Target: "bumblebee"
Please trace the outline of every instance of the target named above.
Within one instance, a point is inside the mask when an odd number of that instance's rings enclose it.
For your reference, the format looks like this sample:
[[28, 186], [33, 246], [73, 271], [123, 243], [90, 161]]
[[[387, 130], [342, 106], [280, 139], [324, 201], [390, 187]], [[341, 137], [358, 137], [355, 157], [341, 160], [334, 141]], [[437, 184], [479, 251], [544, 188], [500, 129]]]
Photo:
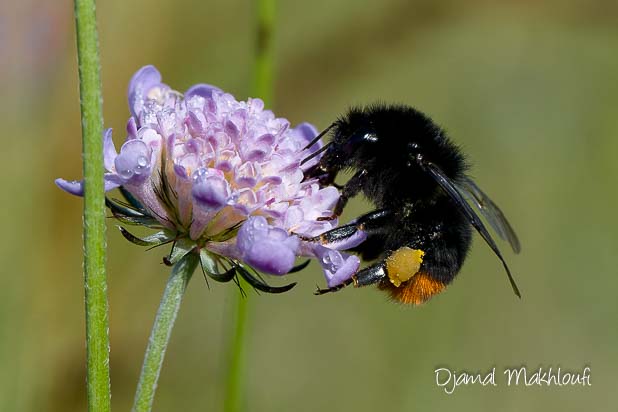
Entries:
[[[305, 173], [305, 179], [319, 179], [322, 184], [335, 184], [340, 189], [341, 195], [331, 215], [321, 219], [333, 219], [340, 216], [349, 199], [361, 193], [376, 206], [374, 210], [359, 217], [349, 224], [338, 227], [308, 240], [326, 245], [351, 239], [361, 231], [367, 236], [365, 241], [351, 250], [358, 253], [364, 261], [379, 260], [359, 271], [342, 284], [329, 288], [316, 290], [318, 295], [339, 290], [350, 284], [360, 287], [374, 284], [391, 295], [393, 299], [408, 304], [421, 304], [443, 290], [458, 274], [470, 248], [473, 229], [477, 231], [502, 263], [514, 292], [517, 296], [521, 295], [504, 258], [480, 217], [482, 215], [498, 235], [509, 243], [515, 253], [520, 252], [520, 243], [512, 227], [496, 204], [485, 194], [467, 174], [469, 166], [463, 153], [430, 118], [414, 108], [403, 105], [376, 104], [371, 106], [352, 108], [308, 144], [308, 150], [323, 136], [330, 133], [331, 138], [329, 143], [311, 153], [302, 163], [322, 154], [319, 162]], [[334, 183], [338, 173], [345, 170], [354, 172], [353, 176], [342, 186]]]

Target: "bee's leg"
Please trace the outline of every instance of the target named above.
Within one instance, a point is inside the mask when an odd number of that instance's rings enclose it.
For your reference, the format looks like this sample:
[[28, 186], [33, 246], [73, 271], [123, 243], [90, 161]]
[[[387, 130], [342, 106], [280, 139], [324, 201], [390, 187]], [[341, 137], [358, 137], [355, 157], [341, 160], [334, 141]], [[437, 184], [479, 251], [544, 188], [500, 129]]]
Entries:
[[342, 186], [340, 196], [331, 216], [318, 217], [318, 221], [333, 220], [340, 216], [349, 199], [359, 193], [363, 186], [367, 175], [367, 170], [363, 169], [359, 171]]
[[440, 292], [446, 287], [445, 283], [437, 279], [427, 270], [421, 272], [421, 265], [425, 251], [404, 246], [389, 254], [384, 260], [359, 271], [349, 279], [342, 284], [326, 289], [319, 289], [314, 293], [318, 295], [337, 291], [350, 284], [359, 287], [376, 284], [383, 290], [387, 290], [393, 298], [404, 303], [413, 304], [419, 304], [424, 302], [434, 295]]
[[348, 279], [342, 283], [338, 285], [328, 288], [324, 289], [320, 289], [319, 286], [314, 293], [314, 295], [322, 295], [328, 293], [336, 292], [353, 283], [354, 276], [353, 278]]
[[385, 279], [387, 276], [386, 270], [383, 262], [378, 263], [363, 269], [341, 284], [325, 289], [320, 289], [318, 288], [314, 294], [319, 295], [338, 291], [352, 283], [355, 287], [360, 287], [378, 283]]
[[391, 216], [391, 211], [387, 209], [378, 209], [380, 210], [373, 211], [361, 216], [352, 223], [343, 225], [311, 238], [301, 237], [302, 240], [313, 242], [318, 242], [323, 245], [325, 245], [346, 240], [362, 231], [369, 235], [382, 232], [384, 229], [385, 223]]

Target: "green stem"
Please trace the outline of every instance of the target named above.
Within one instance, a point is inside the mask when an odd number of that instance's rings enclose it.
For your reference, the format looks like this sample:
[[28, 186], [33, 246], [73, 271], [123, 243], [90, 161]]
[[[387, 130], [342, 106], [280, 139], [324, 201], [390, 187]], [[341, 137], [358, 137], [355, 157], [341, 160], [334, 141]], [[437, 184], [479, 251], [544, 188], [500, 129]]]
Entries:
[[255, 26], [256, 34], [254, 69], [251, 95], [254, 97], [259, 97], [265, 102], [265, 106], [269, 108], [272, 104], [274, 72], [274, 32], [276, 5], [276, 0], [258, 0]]
[[95, 8], [95, 0], [75, 0], [75, 10], [80, 91], [83, 157], [84, 192], [84, 271], [86, 319], [87, 373], [87, 388], [88, 410], [92, 412], [104, 412], [110, 410], [109, 337], [107, 289], [105, 269], [105, 222], [102, 133], [103, 127], [100, 68]]
[[[276, 0], [258, 0], [257, 5], [255, 27], [256, 38], [251, 96], [261, 98], [264, 102], [266, 107], [271, 107], [272, 103], [274, 72], [274, 47], [273, 34], [275, 22]], [[244, 381], [245, 375], [246, 353], [245, 339], [248, 322], [248, 315], [250, 303], [248, 296], [243, 296], [234, 290], [236, 296], [235, 313], [235, 321], [229, 358], [228, 376], [224, 408], [226, 412], [240, 412], [243, 408]], [[241, 285], [246, 289], [251, 288], [240, 278]]]
[[[224, 409], [227, 412], [237, 412], [242, 410], [242, 406], [244, 389], [244, 374], [246, 354], [245, 338], [247, 326], [248, 314], [248, 296], [244, 296], [235, 289], [234, 292], [236, 297], [235, 308], [235, 319], [232, 342], [230, 348], [228, 372], [227, 385]], [[239, 278], [240, 285], [245, 290], [251, 287], [243, 280]]]
[[199, 260], [199, 254], [191, 252], [174, 265], [159, 306], [146, 351], [132, 410], [136, 412], [150, 411], [151, 410], [159, 376], [172, 329], [186, 288]]

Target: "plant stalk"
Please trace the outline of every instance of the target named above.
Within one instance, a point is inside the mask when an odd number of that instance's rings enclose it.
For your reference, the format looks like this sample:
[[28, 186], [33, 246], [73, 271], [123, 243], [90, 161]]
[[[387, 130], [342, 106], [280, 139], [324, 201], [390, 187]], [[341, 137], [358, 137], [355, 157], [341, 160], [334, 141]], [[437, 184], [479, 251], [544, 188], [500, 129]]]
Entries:
[[199, 254], [190, 252], [174, 265], [166, 286], [155, 320], [151, 333], [145, 355], [132, 410], [136, 412], [145, 412], [151, 410], [162, 365], [171, 334], [186, 288], [199, 261]]
[[102, 136], [103, 125], [99, 51], [94, 0], [75, 0], [74, 5], [76, 25], [80, 96], [83, 154], [84, 198], [84, 269], [87, 363], [87, 396], [88, 410], [92, 412], [105, 412], [110, 410], [109, 336], [107, 289], [105, 267], [106, 251], [105, 226], [104, 183]]

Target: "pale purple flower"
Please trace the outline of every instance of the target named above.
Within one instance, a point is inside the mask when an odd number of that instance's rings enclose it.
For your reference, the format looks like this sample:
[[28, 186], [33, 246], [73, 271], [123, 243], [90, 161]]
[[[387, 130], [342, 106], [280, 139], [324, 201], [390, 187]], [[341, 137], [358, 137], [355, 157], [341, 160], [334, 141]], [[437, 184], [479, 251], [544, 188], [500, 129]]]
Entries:
[[[306, 122], [292, 128], [287, 120], [275, 117], [258, 98], [240, 102], [213, 85], [199, 84], [192, 87], [183, 95], [161, 82], [161, 74], [151, 65], [139, 70], [130, 81], [128, 92], [129, 108], [131, 115], [126, 127], [127, 137], [119, 152], [114, 148], [111, 129], [106, 130], [103, 137], [106, 191], [121, 187], [130, 205], [107, 200], [112, 212], [122, 221], [141, 224], [163, 230], [150, 238], [138, 239], [123, 229], [124, 236], [141, 244], [159, 244], [173, 241], [182, 252], [171, 251], [170, 262], [191, 250], [199, 250], [207, 262], [202, 265], [209, 274], [227, 270], [229, 266], [248, 267], [271, 274], [282, 275], [293, 269], [295, 259], [300, 256], [317, 257], [324, 269], [329, 286], [350, 277], [358, 268], [358, 258], [303, 240], [296, 235], [307, 237], [316, 236], [337, 226], [337, 220], [317, 220], [330, 214], [340, 195], [335, 187], [321, 187], [317, 180], [304, 180], [303, 172], [315, 164], [319, 156], [300, 166], [301, 160], [320, 147], [320, 143], [305, 151], [305, 147], [317, 134], [316, 128]], [[82, 182], [56, 179], [57, 186], [72, 194], [83, 196]]]

